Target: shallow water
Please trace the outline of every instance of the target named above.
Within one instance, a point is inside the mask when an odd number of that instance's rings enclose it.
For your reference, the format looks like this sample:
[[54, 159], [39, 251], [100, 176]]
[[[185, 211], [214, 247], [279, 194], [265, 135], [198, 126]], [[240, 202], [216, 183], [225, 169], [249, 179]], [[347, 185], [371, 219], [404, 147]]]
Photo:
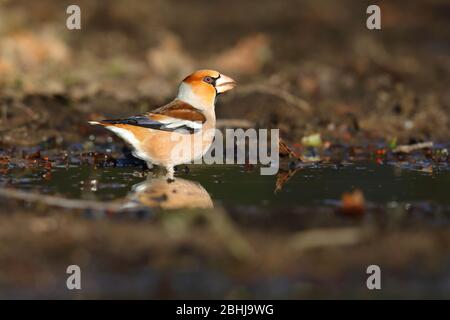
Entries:
[[[190, 166], [190, 173], [178, 173], [176, 183], [169, 185], [174, 189], [183, 189], [187, 192], [195, 192], [182, 199], [179, 193], [177, 197], [188, 206], [194, 197], [209, 197], [213, 202], [228, 205], [284, 206], [307, 206], [331, 203], [335, 200], [339, 200], [344, 192], [360, 189], [368, 202], [384, 204], [393, 201], [400, 202], [429, 202], [446, 205], [450, 204], [449, 190], [450, 184], [450, 170], [436, 170], [430, 173], [401, 168], [397, 166], [384, 164], [380, 165], [372, 161], [341, 165], [308, 165], [296, 171], [277, 193], [275, 190], [277, 176], [262, 176], [258, 168], [247, 169], [239, 165]], [[133, 197], [144, 189], [162, 193], [166, 184], [164, 179], [151, 176], [146, 177], [142, 176], [142, 170], [131, 167], [118, 168], [114, 167], [98, 168], [86, 165], [81, 166], [57, 167], [52, 169], [51, 175], [44, 179], [40, 170], [13, 168], [1, 179], [10, 186], [21, 189], [38, 191], [47, 194], [56, 194], [70, 198], [107, 201], [124, 199]]]
[[[370, 251], [388, 279], [379, 297], [403, 296], [398, 293], [407, 292], [409, 297], [448, 297], [448, 253], [445, 245], [448, 222], [450, 172], [445, 165], [426, 172], [415, 170], [411, 165], [387, 164], [366, 161], [344, 164], [304, 164], [275, 192], [285, 171], [276, 176], [261, 176], [259, 168], [239, 166], [190, 166], [190, 171], [177, 173], [175, 182], [167, 183], [166, 178], [144, 173], [139, 167], [96, 167], [88, 165], [55, 166], [49, 171], [34, 167], [11, 167], [0, 179], [0, 186], [75, 199], [94, 200], [106, 203], [117, 202], [126, 209], [138, 204], [137, 214], [116, 215], [121, 223], [91, 224], [82, 219], [67, 217], [57, 210], [55, 216], [32, 218], [25, 214], [19, 228], [12, 221], [14, 217], [5, 217], [4, 238], [14, 228], [14, 239], [20, 231], [23, 241], [7, 241], [11, 259], [8, 263], [13, 265], [17, 252], [32, 258], [44, 253], [44, 261], [51, 261], [50, 281], [39, 287], [19, 287], [14, 283], [1, 288], [0, 296], [26, 298], [46, 297], [73, 298], [74, 294], [60, 285], [66, 281], [61, 267], [83, 259], [83, 297], [120, 298], [124, 297], [149, 298], [215, 298], [230, 297], [230, 292], [238, 297], [282, 298], [322, 296], [335, 297], [357, 297], [365, 293], [365, 269], [375, 260], [365, 252]], [[389, 210], [378, 210], [376, 215], [367, 214], [368, 219], [349, 219], [346, 215], [334, 214], [332, 207], [320, 210], [319, 206], [336, 206], [344, 193], [355, 189], [362, 190], [368, 208], [372, 204], [384, 206]], [[185, 207], [208, 208], [226, 206], [225, 214], [199, 211], [191, 215], [165, 213], [149, 222], [128, 224], [122, 217], [155, 217], [152, 210], [141, 210], [141, 205], [166, 209]], [[438, 276], [428, 277], [418, 260], [440, 262], [442, 272]], [[406, 270], [416, 270], [413, 275], [398, 277], [398, 265], [391, 261], [414, 261]], [[46, 223], [62, 228], [42, 233], [29, 232], [29, 225]], [[271, 272], [270, 265], [260, 273], [254, 272], [268, 261], [279, 261], [280, 274]], [[233, 252], [244, 244], [252, 249], [252, 254], [237, 259]], [[349, 230], [358, 236], [350, 244], [340, 247], [339, 242]], [[231, 271], [244, 261], [255, 265], [238, 276]], [[395, 207], [394, 203], [419, 203], [418, 210], [403, 210], [404, 205]], [[197, 232], [206, 237], [198, 245], [190, 238]], [[84, 217], [105, 217], [94, 210], [86, 210]], [[312, 236], [318, 246], [303, 250], [301, 246], [311, 242]], [[169, 261], [169, 268], [158, 268], [160, 261]], [[155, 232], [163, 237], [160, 243], [151, 236]], [[64, 217], [68, 219], [65, 223], [55, 222]], [[31, 260], [30, 265], [37, 266], [39, 262]], [[335, 266], [340, 273], [334, 279]]]

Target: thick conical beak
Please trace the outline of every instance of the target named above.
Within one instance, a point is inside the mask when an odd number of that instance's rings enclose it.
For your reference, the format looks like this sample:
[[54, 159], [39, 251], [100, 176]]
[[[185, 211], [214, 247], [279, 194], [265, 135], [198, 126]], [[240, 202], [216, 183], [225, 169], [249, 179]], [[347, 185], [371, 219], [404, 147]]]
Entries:
[[222, 93], [228, 91], [232, 89], [237, 85], [236, 81], [235, 81], [231, 78], [221, 74], [219, 78], [216, 80], [216, 84], [215, 87], [217, 91], [217, 93]]

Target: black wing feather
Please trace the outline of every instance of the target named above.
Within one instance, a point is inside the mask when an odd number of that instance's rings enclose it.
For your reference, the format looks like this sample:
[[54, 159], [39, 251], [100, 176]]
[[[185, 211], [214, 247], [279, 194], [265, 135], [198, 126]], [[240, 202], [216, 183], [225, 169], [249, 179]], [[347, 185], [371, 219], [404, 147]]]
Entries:
[[123, 124], [136, 126], [148, 128], [157, 130], [168, 131], [180, 131], [182, 134], [184, 130], [191, 134], [197, 132], [198, 130], [185, 125], [174, 128], [167, 127], [167, 125], [163, 123], [153, 120], [145, 116], [133, 116], [131, 117], [122, 119], [102, 120], [103, 123], [114, 124]]

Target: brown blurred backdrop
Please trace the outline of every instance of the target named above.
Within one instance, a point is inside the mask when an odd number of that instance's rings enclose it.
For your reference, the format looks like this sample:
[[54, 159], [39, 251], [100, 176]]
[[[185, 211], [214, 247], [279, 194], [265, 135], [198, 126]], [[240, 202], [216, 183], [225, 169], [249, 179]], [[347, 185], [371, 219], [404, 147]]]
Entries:
[[[284, 1], [193, 0], [187, 1], [76, 1], [82, 12], [82, 30], [68, 30], [65, 25], [67, 6], [74, 1], [5, 1], [0, 1], [0, 83], [3, 96], [20, 97], [29, 94], [61, 94], [75, 102], [91, 100], [83, 110], [111, 115], [141, 111], [172, 98], [177, 84], [185, 75], [198, 68], [215, 68], [238, 79], [241, 85], [235, 93], [223, 99], [224, 108], [218, 108], [219, 117], [234, 117], [250, 119], [259, 125], [280, 127], [286, 136], [296, 139], [306, 133], [321, 131], [340, 139], [348, 137], [352, 126], [363, 130], [364, 136], [375, 137], [425, 140], [430, 138], [449, 139], [448, 131], [450, 50], [450, 5], [446, 0], [402, 1]], [[382, 31], [371, 31], [366, 28], [366, 9], [369, 4], [379, 4], [382, 12]], [[93, 97], [110, 97], [108, 106]], [[385, 126], [380, 130], [380, 119]]]

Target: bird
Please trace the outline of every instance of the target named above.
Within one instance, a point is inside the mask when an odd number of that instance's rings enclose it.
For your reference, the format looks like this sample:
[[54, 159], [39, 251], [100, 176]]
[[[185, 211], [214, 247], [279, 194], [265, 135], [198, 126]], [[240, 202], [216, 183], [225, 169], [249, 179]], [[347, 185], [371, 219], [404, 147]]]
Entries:
[[178, 178], [174, 181], [168, 184], [165, 178], [148, 175], [147, 179], [133, 186], [131, 191], [127, 196], [123, 208], [133, 208], [143, 206], [154, 208], [168, 209], [189, 208], [213, 208], [214, 205], [210, 195], [199, 182]]
[[[120, 137], [131, 146], [133, 155], [146, 162], [150, 169], [155, 165], [164, 167], [168, 180], [174, 180], [174, 169], [176, 165], [188, 163], [202, 157], [212, 144], [216, 122], [215, 107], [217, 96], [234, 88], [237, 84], [235, 80], [214, 70], [198, 70], [184, 78], [179, 86], [176, 98], [169, 103], [150, 112], [125, 118], [108, 120], [88, 121], [92, 125], [100, 125], [111, 131]], [[180, 148], [180, 144], [190, 146], [190, 152], [177, 152], [175, 148]]]

